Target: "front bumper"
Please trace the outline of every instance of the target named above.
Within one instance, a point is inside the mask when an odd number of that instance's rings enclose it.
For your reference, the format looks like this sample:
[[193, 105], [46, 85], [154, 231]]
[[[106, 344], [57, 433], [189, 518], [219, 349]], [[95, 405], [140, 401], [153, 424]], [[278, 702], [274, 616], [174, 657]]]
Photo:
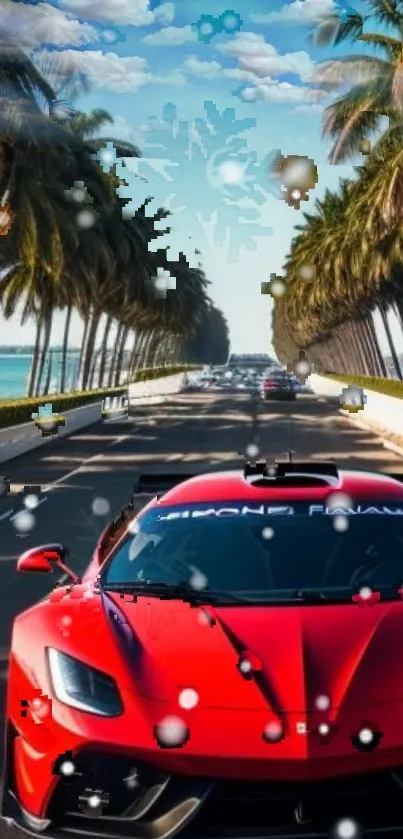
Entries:
[[[80, 836], [90, 839], [163, 839], [177, 835], [185, 839], [303, 839], [320, 839], [335, 836], [335, 827], [339, 821], [348, 818], [356, 821], [360, 835], [401, 836], [403, 832], [403, 770], [383, 771], [313, 782], [233, 781], [165, 774], [149, 765], [136, 763], [133, 757], [110, 751], [99, 751], [85, 748], [76, 756], [77, 774], [69, 778], [59, 776], [42, 820], [34, 820], [23, 810], [16, 797], [10, 771], [3, 791], [2, 818], [10, 820], [30, 836], [44, 835], [44, 839], [63, 839]], [[102, 807], [96, 815], [82, 801], [84, 789], [88, 795], [98, 792], [103, 799]], [[137, 769], [136, 784], [128, 784]]]

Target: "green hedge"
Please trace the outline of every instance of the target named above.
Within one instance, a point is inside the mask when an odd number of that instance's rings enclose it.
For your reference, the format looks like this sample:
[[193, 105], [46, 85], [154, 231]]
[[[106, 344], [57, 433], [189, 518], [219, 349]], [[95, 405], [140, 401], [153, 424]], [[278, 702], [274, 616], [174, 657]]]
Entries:
[[393, 397], [403, 399], [403, 381], [378, 377], [374, 377], [350, 374], [326, 373], [319, 373], [317, 374], [333, 380], [355, 385], [364, 389], [375, 391]]
[[[89, 404], [100, 401], [106, 396], [123, 395], [127, 390], [128, 384], [123, 386], [98, 389], [82, 392], [74, 392], [66, 394], [54, 394], [38, 397], [14, 399], [0, 399], [0, 428], [4, 428], [25, 423], [31, 421], [32, 413], [37, 412], [38, 408], [46, 403], [51, 402], [55, 413], [62, 414], [66, 411]], [[130, 383], [149, 380], [195, 369], [195, 365], [185, 365], [169, 365], [161, 367], [140, 369]]]

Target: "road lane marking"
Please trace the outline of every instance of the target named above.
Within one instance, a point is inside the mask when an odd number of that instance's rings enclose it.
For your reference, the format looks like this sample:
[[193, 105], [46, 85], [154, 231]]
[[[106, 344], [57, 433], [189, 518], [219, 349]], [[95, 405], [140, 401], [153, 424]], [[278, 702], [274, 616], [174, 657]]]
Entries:
[[40, 499], [33, 508], [26, 508], [17, 512], [11, 517], [10, 521], [12, 521], [19, 517], [21, 515], [27, 512], [32, 512], [36, 510], [39, 505], [43, 503], [47, 500], [47, 496], [46, 496]]
[[103, 457], [105, 452], [110, 448], [127, 439], [129, 439], [130, 435], [121, 435], [106, 446], [101, 453], [92, 456], [81, 463], [80, 466], [76, 467], [72, 470], [55, 481], [45, 487], [45, 491], [48, 492], [55, 488], [75, 475], [88, 464], [94, 461]]
[[[127, 435], [123, 435], [115, 439], [104, 448], [103, 452], [97, 455], [92, 456], [83, 462], [77, 467], [50, 484], [45, 487], [45, 491], [49, 492], [54, 488], [58, 486], [76, 474], [89, 463], [95, 460], [103, 457], [105, 451], [115, 445], [130, 437]], [[0, 523], [6, 519], [14, 520], [23, 513], [27, 512], [28, 508], [21, 510], [15, 513], [13, 508], [0, 515]], [[33, 509], [32, 512], [36, 510], [38, 506], [47, 500], [47, 495], [46, 497], [41, 498]]]

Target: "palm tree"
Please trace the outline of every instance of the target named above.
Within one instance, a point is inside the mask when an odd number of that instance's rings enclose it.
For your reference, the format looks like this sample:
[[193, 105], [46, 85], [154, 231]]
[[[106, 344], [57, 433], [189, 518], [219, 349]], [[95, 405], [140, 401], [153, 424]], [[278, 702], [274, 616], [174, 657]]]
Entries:
[[[357, 210], [356, 196], [361, 193], [360, 183], [341, 180], [338, 192], [326, 191], [323, 199], [315, 203], [314, 214], [304, 214], [304, 224], [297, 227], [298, 235], [294, 238], [285, 266], [287, 281], [287, 291], [282, 304], [283, 319], [293, 331], [297, 346], [310, 349], [311, 354], [315, 354], [321, 368], [334, 369], [337, 357], [345, 372], [358, 372], [375, 375], [385, 374], [385, 366], [380, 353], [370, 312], [378, 289], [371, 279], [372, 275], [364, 260], [365, 254], [373, 253], [373, 249], [363, 247], [362, 216]], [[311, 278], [303, 279], [302, 268], [310, 265]]]
[[[106, 123], [112, 123], [110, 115], [101, 109], [88, 114], [76, 111], [65, 103], [87, 88], [86, 79], [71, 66], [61, 69], [54, 56], [47, 57], [41, 70], [10, 41], [0, 60], [0, 91], [11, 105], [10, 117], [4, 118], [4, 107], [0, 121], [0, 197], [10, 202], [18, 216], [3, 246], [2, 265], [8, 268], [0, 287], [0, 300], [6, 317], [11, 317], [17, 304], [23, 300], [23, 321], [34, 314], [37, 330], [29, 393], [41, 392], [50, 340], [54, 309], [65, 309], [61, 387], [65, 388], [70, 325], [73, 312], [77, 310], [85, 321], [79, 381], [83, 388], [93, 382], [96, 375], [103, 381], [106, 365], [108, 333], [114, 321], [118, 330], [115, 358], [109, 372], [111, 381], [119, 382], [123, 356], [129, 335], [134, 339], [132, 361], [141, 343], [137, 362], [154, 361], [161, 345], [166, 347], [166, 358], [177, 358], [181, 344], [198, 328], [209, 306], [206, 290], [208, 284], [201, 267], [191, 270], [182, 254], [175, 264], [168, 261], [166, 250], [150, 254], [149, 243], [168, 231], [156, 231], [156, 223], [170, 215], [162, 208], [150, 219], [146, 214], [146, 202], [133, 219], [122, 218], [123, 203], [116, 193], [118, 180], [114, 171], [106, 176], [96, 160], [96, 153], [107, 140], [96, 136]], [[77, 221], [77, 204], [68, 198], [68, 192], [77, 181], [83, 182], [91, 199], [94, 213], [91, 225], [85, 230]], [[168, 269], [177, 278], [177, 289], [164, 300], [155, 299], [151, 281], [159, 265]], [[136, 156], [140, 153], [133, 144], [114, 141], [119, 156]], [[96, 341], [101, 321], [105, 324], [103, 345], [96, 351]]]
[[[374, 132], [382, 131], [382, 125], [387, 117], [391, 131], [397, 125], [402, 125], [403, 108], [402, 67], [401, 60], [403, 45], [403, 8], [400, 0], [367, 0], [369, 14], [363, 17], [358, 14], [348, 17], [344, 24], [336, 15], [331, 15], [319, 25], [313, 37], [316, 44], [339, 44], [346, 40], [351, 40], [357, 45], [366, 45], [372, 48], [372, 54], [355, 53], [321, 64], [315, 78], [332, 90], [348, 85], [348, 91], [326, 108], [322, 133], [335, 141], [329, 157], [331, 163], [341, 163], [359, 152], [361, 142]], [[368, 19], [392, 30], [394, 35], [387, 35], [382, 32], [363, 32], [364, 24]]]
[[200, 320], [195, 330], [184, 342], [181, 348], [180, 355], [180, 359], [186, 363], [222, 365], [226, 363], [229, 353], [230, 344], [229, 340], [228, 325], [221, 311], [209, 300], [208, 305]]

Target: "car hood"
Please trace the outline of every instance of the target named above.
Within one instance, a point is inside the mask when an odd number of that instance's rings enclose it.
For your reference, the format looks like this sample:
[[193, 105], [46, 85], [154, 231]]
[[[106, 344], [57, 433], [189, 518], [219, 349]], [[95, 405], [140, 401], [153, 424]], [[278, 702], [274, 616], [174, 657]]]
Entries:
[[[193, 688], [202, 696], [205, 706], [262, 710], [269, 704], [273, 711], [294, 712], [314, 710], [316, 697], [325, 694], [330, 697], [332, 709], [361, 706], [403, 698], [403, 670], [398, 640], [403, 628], [403, 603], [382, 603], [371, 606], [347, 605], [293, 606], [260, 606], [208, 608], [195, 607], [186, 603], [147, 598], [132, 599], [109, 595], [103, 597], [103, 610], [127, 667], [133, 674], [138, 692], [152, 699], [171, 700], [181, 688]], [[252, 681], [241, 674], [239, 664], [245, 652], [255, 671]]]

